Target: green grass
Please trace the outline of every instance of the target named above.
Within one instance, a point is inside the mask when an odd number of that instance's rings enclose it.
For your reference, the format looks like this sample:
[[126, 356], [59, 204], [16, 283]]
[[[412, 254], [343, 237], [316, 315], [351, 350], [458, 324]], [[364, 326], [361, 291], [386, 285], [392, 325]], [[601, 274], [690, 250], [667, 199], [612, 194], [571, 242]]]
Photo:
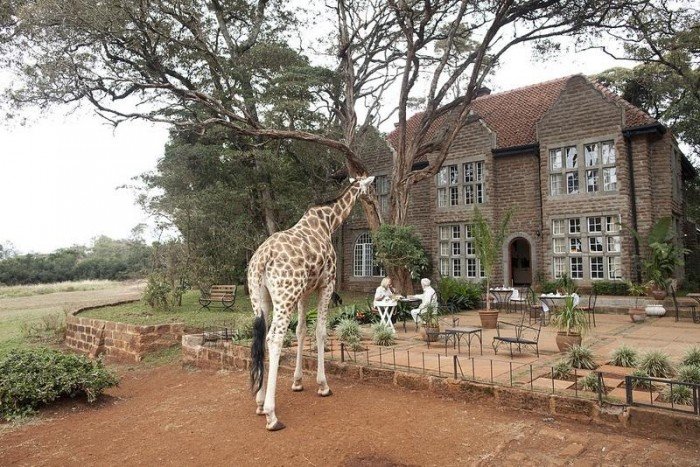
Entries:
[[[79, 315], [83, 317], [87, 317], [140, 325], [146, 325], [177, 322], [183, 322], [187, 327], [199, 329], [215, 326], [223, 326], [236, 327], [236, 323], [242, 319], [246, 319], [252, 315], [252, 309], [249, 297], [239, 290], [233, 307], [235, 311], [224, 311], [220, 308], [212, 308], [211, 310], [201, 309], [198, 300], [200, 295], [198, 291], [189, 291], [184, 294], [182, 306], [169, 311], [160, 311], [154, 310], [144, 303], [138, 302], [112, 307], [106, 307], [87, 311]], [[360, 307], [366, 307], [368, 294], [362, 293], [343, 292], [341, 295], [343, 299], [343, 305], [349, 305], [356, 304]], [[314, 294], [309, 301], [308, 310], [316, 308], [317, 298]]]
[[40, 295], [44, 295], [57, 292], [67, 292], [84, 291], [99, 290], [113, 287], [118, 283], [114, 281], [100, 280], [84, 280], [86, 281], [64, 282], [49, 284], [26, 285], [16, 286], [0, 286], [0, 298], [25, 297]]

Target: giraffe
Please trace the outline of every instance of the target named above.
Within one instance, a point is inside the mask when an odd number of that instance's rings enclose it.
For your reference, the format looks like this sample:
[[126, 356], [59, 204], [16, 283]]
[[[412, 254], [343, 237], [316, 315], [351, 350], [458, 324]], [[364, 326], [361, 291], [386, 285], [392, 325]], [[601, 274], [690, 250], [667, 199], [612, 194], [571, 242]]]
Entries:
[[[340, 196], [333, 201], [310, 208], [294, 226], [287, 230], [273, 234], [256, 250], [248, 265], [248, 282], [251, 302], [255, 316], [253, 342], [251, 348], [251, 385], [256, 394], [257, 414], [266, 416], [266, 428], [271, 431], [281, 430], [286, 426], [276, 418], [275, 407], [276, 380], [283, 340], [295, 307], [298, 313], [297, 338], [297, 355], [292, 387], [292, 391], [302, 391], [302, 352], [306, 329], [306, 308], [311, 292], [318, 291], [316, 336], [317, 350], [317, 394], [324, 397], [332, 395], [326, 379], [324, 364], [324, 347], [328, 304], [334, 291], [336, 275], [336, 254], [331, 241], [331, 235], [349, 215], [359, 195], [366, 193], [375, 177], [371, 176], [353, 180]], [[267, 344], [269, 356], [268, 379], [264, 381], [264, 339]], [[266, 327], [272, 312], [272, 321], [268, 332]]]

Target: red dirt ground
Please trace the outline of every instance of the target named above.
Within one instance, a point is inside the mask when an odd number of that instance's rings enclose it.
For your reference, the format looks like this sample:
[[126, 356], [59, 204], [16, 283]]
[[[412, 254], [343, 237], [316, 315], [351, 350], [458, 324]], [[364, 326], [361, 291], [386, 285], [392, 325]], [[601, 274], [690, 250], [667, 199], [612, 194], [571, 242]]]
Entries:
[[579, 422], [498, 408], [489, 402], [475, 401], [468, 403], [437, 399], [422, 393], [334, 378], [329, 381], [335, 394], [327, 399], [316, 396], [314, 377], [305, 377], [306, 391], [294, 394], [290, 389], [291, 377], [281, 376], [278, 388], [278, 416], [288, 426], [284, 431], [269, 433], [264, 428], [264, 418], [254, 415], [255, 405], [248, 391], [247, 373], [241, 372], [219, 373], [185, 370], [174, 364], [125, 371], [121, 385], [94, 407], [75, 401], [67, 401], [43, 412], [37, 421], [16, 427], [0, 425], [0, 465], [301, 465], [385, 466], [404, 465], [566, 465], [574, 462], [578, 465], [621, 464], [700, 465], [700, 447], [699, 443], [653, 439]]

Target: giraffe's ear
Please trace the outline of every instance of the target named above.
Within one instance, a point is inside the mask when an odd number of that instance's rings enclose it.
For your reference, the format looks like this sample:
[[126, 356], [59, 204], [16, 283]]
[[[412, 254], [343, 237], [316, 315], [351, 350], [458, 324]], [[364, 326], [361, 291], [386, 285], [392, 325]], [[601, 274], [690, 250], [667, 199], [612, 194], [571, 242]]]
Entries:
[[353, 184], [354, 183], [356, 179], [352, 177], [350, 177], [349, 180], [350, 184]]

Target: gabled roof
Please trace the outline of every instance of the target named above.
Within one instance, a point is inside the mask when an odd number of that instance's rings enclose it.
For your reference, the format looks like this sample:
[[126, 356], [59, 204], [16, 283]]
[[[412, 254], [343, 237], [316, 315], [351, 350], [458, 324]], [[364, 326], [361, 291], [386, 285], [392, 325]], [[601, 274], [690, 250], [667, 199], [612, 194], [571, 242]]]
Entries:
[[[481, 96], [473, 100], [471, 106], [472, 114], [482, 119], [489, 128], [496, 133], [496, 149], [502, 149], [537, 144], [536, 131], [537, 123], [554, 104], [569, 81], [576, 76], [583, 77], [583, 75], [573, 75], [507, 91]], [[608, 100], [624, 108], [626, 128], [659, 123], [643, 111], [618, 96], [602, 85], [585, 77]], [[408, 129], [407, 134], [409, 138], [417, 131], [422, 113], [417, 113], [407, 120]], [[394, 130], [387, 139], [395, 148], [398, 143], [398, 131]], [[432, 127], [441, 127], [438, 123]], [[434, 130], [430, 137], [438, 130]]]

